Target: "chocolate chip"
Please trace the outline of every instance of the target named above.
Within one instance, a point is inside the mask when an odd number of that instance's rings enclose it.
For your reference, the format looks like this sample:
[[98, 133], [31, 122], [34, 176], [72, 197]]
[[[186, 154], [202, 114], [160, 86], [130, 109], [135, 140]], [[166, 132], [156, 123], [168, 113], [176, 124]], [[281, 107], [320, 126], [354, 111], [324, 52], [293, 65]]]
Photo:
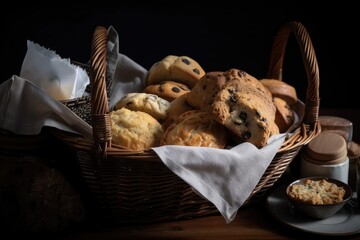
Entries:
[[200, 74], [200, 70], [196, 68], [194, 68], [193, 71], [194, 72], [199, 75]]
[[250, 139], [251, 137], [251, 132], [249, 131], [245, 131], [242, 135], [243, 139], [246, 140]]
[[234, 93], [234, 89], [230, 88], [227, 89], [230, 94]]
[[179, 93], [181, 90], [177, 87], [174, 86], [174, 88], [173, 86], [171, 90], [176, 93]]
[[246, 121], [247, 117], [247, 113], [243, 111], [241, 111], [239, 116], [242, 120]]
[[233, 102], [237, 102], [236, 96], [232, 94], [231, 96], [230, 94], [230, 100]]
[[260, 124], [258, 124], [258, 127], [263, 130], [267, 129], [264, 127], [266, 126], [264, 126]]
[[259, 120], [265, 122], [267, 122], [267, 119], [263, 117], [262, 118], [261, 116]]
[[190, 61], [187, 59], [184, 58], [180, 60], [182, 61], [182, 62], [188, 65], [190, 65]]
[[257, 90], [263, 93], [265, 92], [260, 88], [258, 86]]
[[236, 125], [242, 125], [243, 123], [244, 122], [240, 119], [236, 119], [238, 120], [234, 120], [233, 123]]

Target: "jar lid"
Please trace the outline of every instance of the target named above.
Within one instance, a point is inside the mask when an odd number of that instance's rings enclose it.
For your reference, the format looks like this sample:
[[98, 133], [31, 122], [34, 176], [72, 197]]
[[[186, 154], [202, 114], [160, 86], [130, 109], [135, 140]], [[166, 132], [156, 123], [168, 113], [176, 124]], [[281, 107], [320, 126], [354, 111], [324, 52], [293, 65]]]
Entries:
[[335, 133], [329, 132], [321, 132], [318, 136], [308, 143], [305, 150], [305, 154], [307, 155], [307, 159], [314, 163], [321, 164], [336, 164], [344, 162], [346, 159], [347, 151], [347, 147], [345, 139], [339, 135]]
[[336, 116], [332, 116], [324, 115], [323, 116], [319, 116], [319, 121], [322, 127], [324, 126], [325, 127], [335, 126], [340, 127], [352, 127], [352, 122], [347, 119], [340, 117]]

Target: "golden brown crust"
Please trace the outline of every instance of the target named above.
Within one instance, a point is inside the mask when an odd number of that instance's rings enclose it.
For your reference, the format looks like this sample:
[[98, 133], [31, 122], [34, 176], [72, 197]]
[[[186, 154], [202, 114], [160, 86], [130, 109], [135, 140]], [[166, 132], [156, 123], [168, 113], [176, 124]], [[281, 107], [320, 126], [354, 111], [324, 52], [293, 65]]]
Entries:
[[110, 112], [111, 120], [111, 124], [112, 142], [123, 147], [134, 150], [146, 150], [159, 145], [159, 141], [163, 131], [161, 124], [154, 118], [150, 115], [144, 112], [138, 111], [133, 111], [126, 108], [122, 108], [115, 111]]
[[356, 157], [360, 157], [360, 144], [353, 141], [352, 141], [349, 143], [348, 156], [352, 158]]
[[190, 90], [188, 86], [182, 83], [177, 82], [173, 81], [164, 81], [157, 84], [147, 85], [143, 91], [145, 93], [147, 93], [154, 94], [170, 102], [184, 94], [190, 92]]
[[167, 116], [163, 124], [163, 129], [165, 130], [172, 123], [183, 113], [190, 110], [194, 110], [191, 106], [187, 104], [186, 100], [189, 93], [186, 93], [181, 96], [177, 98], [171, 102], [169, 107], [167, 111]]
[[167, 111], [170, 105], [170, 102], [154, 94], [146, 93], [128, 93], [121, 98], [115, 105], [114, 110], [120, 109], [124, 107], [130, 110], [136, 111], [140, 111], [148, 113], [156, 119], [160, 121], [165, 120]]
[[147, 81], [147, 85], [150, 85], [164, 81], [173, 81], [183, 83], [189, 87], [192, 88], [197, 82], [205, 73], [205, 72], [198, 62], [188, 56], [184, 56], [168, 55], [160, 61], [155, 63], [150, 69], [148, 73]]
[[297, 96], [296, 89], [292, 86], [280, 80], [272, 79], [262, 79], [260, 80], [259, 80], [271, 93], [273, 97], [278, 97], [284, 99], [291, 107], [291, 105], [296, 103], [298, 99]]
[[214, 100], [215, 96], [222, 88], [228, 80], [225, 76], [224, 72], [209, 72], [205, 74], [191, 90], [186, 100], [189, 105], [196, 109], [204, 111], [209, 111], [210, 107]]
[[196, 146], [206, 147], [221, 148], [225, 148], [227, 141], [227, 132], [225, 128], [217, 122], [211, 118], [209, 114], [205, 112], [197, 110], [190, 110], [180, 115], [180, 117], [167, 128], [164, 133], [160, 141], [160, 145], [173, 145]]
[[266, 95], [267, 89], [256, 87], [259, 85], [258, 80], [252, 77], [248, 74], [242, 72], [240, 77], [234, 78], [227, 82], [221, 90], [217, 94], [211, 107], [211, 113], [218, 122], [222, 124], [233, 132], [244, 141], [249, 142], [258, 147], [266, 146], [268, 138], [270, 138], [276, 130], [274, 126], [276, 108], [272, 100], [271, 95]]
[[275, 96], [273, 100], [276, 107], [275, 122], [279, 128], [280, 132], [283, 133], [287, 131], [294, 122], [295, 116], [294, 118], [294, 114], [290, 107], [286, 101], [280, 98], [276, 97]]

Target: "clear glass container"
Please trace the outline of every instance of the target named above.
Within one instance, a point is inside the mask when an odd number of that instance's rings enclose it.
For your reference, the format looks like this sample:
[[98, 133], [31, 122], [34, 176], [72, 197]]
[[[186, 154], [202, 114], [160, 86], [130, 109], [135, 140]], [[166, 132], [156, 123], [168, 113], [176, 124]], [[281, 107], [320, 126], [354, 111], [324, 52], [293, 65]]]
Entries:
[[344, 138], [347, 144], [348, 149], [349, 149], [353, 134], [353, 123], [347, 119], [341, 117], [335, 116], [329, 116], [325, 115], [323, 116], [319, 116], [319, 122], [321, 126], [321, 131], [323, 132], [328, 131], [333, 132], [338, 134]]

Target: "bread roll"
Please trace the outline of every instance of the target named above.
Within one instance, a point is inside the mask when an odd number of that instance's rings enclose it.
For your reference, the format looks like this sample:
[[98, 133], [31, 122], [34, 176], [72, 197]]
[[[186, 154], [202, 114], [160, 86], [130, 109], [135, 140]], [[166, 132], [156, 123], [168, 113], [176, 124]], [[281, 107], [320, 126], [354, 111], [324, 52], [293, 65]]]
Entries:
[[292, 86], [280, 80], [272, 79], [261, 79], [260, 82], [261, 83], [270, 91], [273, 97], [278, 97], [285, 100], [290, 106], [298, 101], [296, 89]]
[[205, 72], [198, 62], [191, 58], [187, 56], [181, 56], [169, 55], [160, 61], [155, 63], [150, 69], [148, 73], [147, 81], [147, 85], [152, 85], [164, 81], [173, 81], [182, 83], [186, 85], [191, 89], [197, 82], [205, 73]]
[[123, 147], [134, 150], [146, 150], [159, 145], [160, 138], [163, 133], [162, 125], [154, 118], [150, 115], [144, 112], [140, 111], [133, 111], [126, 108], [122, 108], [115, 111], [110, 112], [111, 122], [111, 126], [112, 142]]
[[190, 92], [190, 90], [188, 86], [182, 83], [171, 81], [164, 81], [159, 83], [146, 86], [142, 92], [156, 95], [170, 102], [184, 94]]

